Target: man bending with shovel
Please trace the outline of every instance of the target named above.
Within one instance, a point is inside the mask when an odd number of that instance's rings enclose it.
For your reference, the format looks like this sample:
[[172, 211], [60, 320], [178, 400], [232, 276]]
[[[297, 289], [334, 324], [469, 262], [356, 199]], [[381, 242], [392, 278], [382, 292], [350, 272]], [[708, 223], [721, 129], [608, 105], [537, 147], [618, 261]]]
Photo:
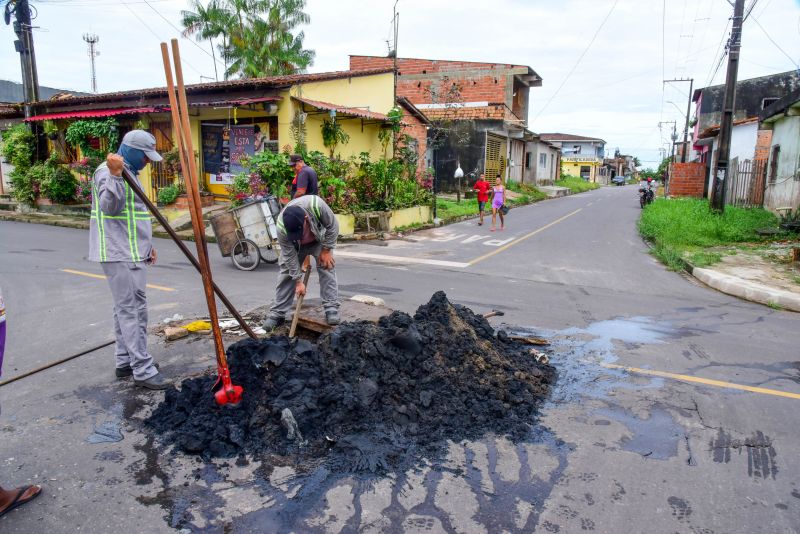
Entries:
[[281, 250], [279, 264], [280, 268], [275, 297], [268, 316], [263, 325], [265, 330], [269, 331], [284, 323], [287, 312], [291, 309], [295, 296], [305, 295], [306, 291], [301, 267], [308, 257], [315, 257], [320, 284], [320, 290], [327, 323], [331, 325], [339, 324], [338, 286], [334, 266], [333, 249], [335, 248], [339, 230], [338, 223], [331, 208], [317, 195], [304, 195], [289, 202], [277, 219], [278, 239]]

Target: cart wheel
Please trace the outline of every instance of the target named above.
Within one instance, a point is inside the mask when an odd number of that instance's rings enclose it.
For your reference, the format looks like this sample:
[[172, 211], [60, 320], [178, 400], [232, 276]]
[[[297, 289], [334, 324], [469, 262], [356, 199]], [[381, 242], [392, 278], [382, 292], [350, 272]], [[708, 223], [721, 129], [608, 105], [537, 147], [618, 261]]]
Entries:
[[238, 269], [248, 271], [254, 270], [258, 266], [260, 258], [259, 250], [255, 243], [250, 240], [245, 239], [237, 242], [234, 246], [231, 253], [231, 258], [234, 264]]
[[261, 259], [265, 262], [271, 264], [276, 264], [279, 258], [279, 248], [276, 243], [272, 243], [266, 247], [260, 249]]

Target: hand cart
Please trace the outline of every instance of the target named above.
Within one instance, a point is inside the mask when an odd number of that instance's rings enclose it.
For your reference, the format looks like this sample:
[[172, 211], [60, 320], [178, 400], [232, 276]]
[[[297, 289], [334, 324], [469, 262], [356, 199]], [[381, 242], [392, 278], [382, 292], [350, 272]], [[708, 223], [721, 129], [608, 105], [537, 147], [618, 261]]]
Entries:
[[277, 263], [279, 256], [279, 247], [277, 239], [277, 228], [275, 222], [280, 211], [280, 205], [276, 197], [270, 196], [228, 210], [211, 218], [211, 224], [218, 246], [223, 257], [231, 257], [233, 263], [238, 269], [248, 271], [254, 270], [258, 266], [260, 261], [272, 264]]

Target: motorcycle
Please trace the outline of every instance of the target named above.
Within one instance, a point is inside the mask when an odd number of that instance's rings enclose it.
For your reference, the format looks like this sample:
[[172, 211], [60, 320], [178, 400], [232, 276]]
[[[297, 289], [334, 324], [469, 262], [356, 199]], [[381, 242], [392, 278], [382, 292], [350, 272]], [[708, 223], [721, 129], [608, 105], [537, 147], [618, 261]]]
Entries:
[[654, 193], [653, 188], [649, 186], [646, 188], [643, 187], [639, 189], [639, 194], [640, 206], [642, 209], [648, 204], [652, 203], [654, 199]]

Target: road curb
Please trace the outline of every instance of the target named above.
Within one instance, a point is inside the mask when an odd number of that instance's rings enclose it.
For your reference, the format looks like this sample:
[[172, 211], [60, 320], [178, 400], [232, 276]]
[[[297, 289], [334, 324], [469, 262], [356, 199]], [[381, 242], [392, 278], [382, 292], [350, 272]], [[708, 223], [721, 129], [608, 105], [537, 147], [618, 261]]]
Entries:
[[718, 291], [750, 301], [766, 305], [777, 306], [783, 309], [800, 313], [800, 295], [788, 291], [771, 288], [758, 283], [746, 280], [710, 269], [694, 267], [690, 265], [688, 270], [690, 274], [700, 281]]

